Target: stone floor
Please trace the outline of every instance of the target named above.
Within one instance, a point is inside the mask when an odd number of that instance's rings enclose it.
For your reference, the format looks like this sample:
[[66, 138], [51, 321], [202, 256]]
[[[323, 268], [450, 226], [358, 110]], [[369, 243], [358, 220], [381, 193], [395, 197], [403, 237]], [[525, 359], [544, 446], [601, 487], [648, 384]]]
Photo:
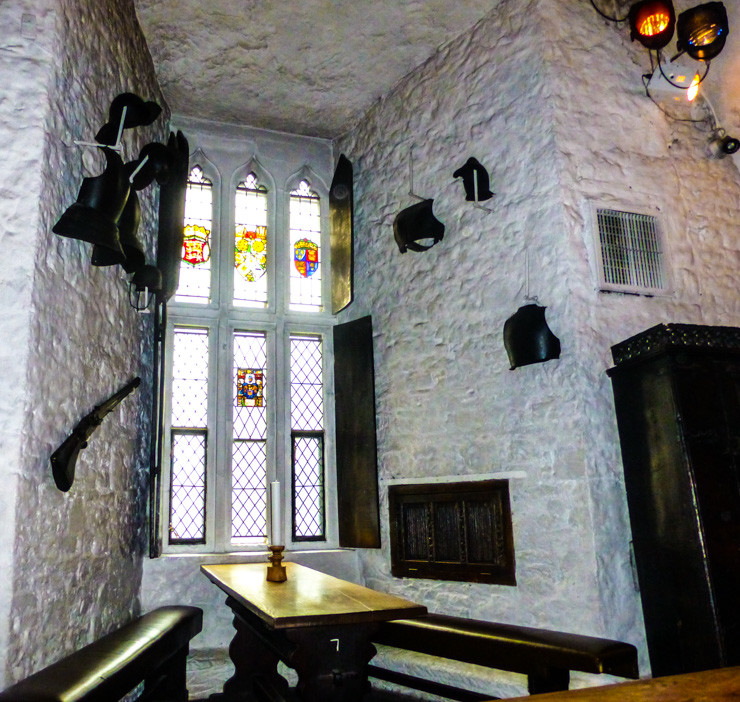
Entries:
[[[418, 698], [412, 697], [398, 693], [393, 693], [385, 691], [377, 691], [373, 690], [370, 697], [366, 698], [363, 702], [418, 702]], [[191, 702], [210, 702], [207, 698], [199, 699], [194, 699], [190, 697]]]
[[226, 650], [211, 649], [194, 651], [189, 655], [187, 671], [188, 675], [187, 680], [190, 700], [206, 700], [211, 694], [220, 692], [225, 681], [229, 679], [233, 674], [234, 669]]
[[[225, 681], [233, 675], [233, 666], [228, 657], [227, 651], [214, 649], [205, 651], [201, 650], [192, 652], [188, 661], [188, 689], [191, 702], [206, 702], [211, 694], [220, 692]], [[371, 697], [367, 698], [364, 702], [419, 702], [421, 697], [404, 694], [387, 690], [374, 689]], [[422, 699], [442, 699], [437, 697], [425, 696]]]

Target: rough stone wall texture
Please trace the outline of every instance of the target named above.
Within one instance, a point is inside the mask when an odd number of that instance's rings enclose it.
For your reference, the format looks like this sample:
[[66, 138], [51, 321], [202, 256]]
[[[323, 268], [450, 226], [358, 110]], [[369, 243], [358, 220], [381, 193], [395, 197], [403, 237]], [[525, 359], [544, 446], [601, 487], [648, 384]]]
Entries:
[[[355, 302], [344, 318], [373, 314], [383, 549], [361, 555], [366, 584], [422, 601], [433, 611], [616, 638], [639, 645], [643, 674], [649, 671], [639, 599], [629, 565], [630, 533], [611, 390], [607, 377], [611, 345], [660, 321], [738, 324], [737, 299], [732, 279], [738, 255], [734, 206], [740, 193], [740, 178], [731, 160], [711, 161], [703, 154], [704, 135], [697, 126], [671, 122], [643, 95], [640, 75], [650, 68], [647, 55], [583, 3], [505, 0], [471, 31], [448, 45], [399, 84], [335, 145], [355, 163]], [[518, 587], [391, 578], [386, 485], [393, 482], [481, 477], [510, 472]], [[590, 198], [618, 205], [654, 208], [668, 234], [668, 259], [674, 274], [675, 293], [653, 298], [598, 293], [592, 271]], [[561, 360], [510, 370], [501, 338], [504, 322], [530, 294], [546, 306], [549, 325], [562, 342]], [[391, 217], [410, 203], [408, 158], [413, 146], [414, 192], [434, 199], [435, 215], [447, 225], [444, 240], [428, 252], [400, 254], [392, 238]], [[492, 214], [471, 207], [451, 173], [473, 155], [492, 172]]]
[[[0, 146], [5, 162], [0, 174], [0, 238], [6, 263], [0, 270], [0, 289], [5, 309], [0, 321], [0, 367], [2, 371], [3, 391], [0, 395], [0, 452], [4, 458], [0, 472], [4, 486], [0, 494], [0, 631], [0, 686], [2, 686], [12, 588], [15, 503], [23, 421], [21, 409], [25, 400], [26, 384], [25, 372], [29, 334], [29, 313], [34, 262], [34, 242], [39, 220], [37, 202], [27, 194], [40, 192], [44, 129], [44, 110], [38, 107], [45, 105], [50, 63], [49, 45], [53, 34], [53, 17], [48, 8], [49, 2], [30, 0], [26, 2], [3, 2], [0, 6], [0, 26], [4, 27], [3, 38], [0, 42]], [[22, 16], [34, 12], [36, 24], [22, 32]]]
[[[3, 628], [9, 625], [7, 648], [0, 651], [6, 683], [21, 678], [123, 623], [138, 610], [145, 531], [145, 471], [148, 441], [150, 321], [129, 307], [127, 283], [120, 268], [92, 268], [89, 244], [55, 235], [50, 230], [63, 211], [75, 201], [82, 178], [101, 173], [105, 161], [97, 150], [76, 147], [73, 140], [90, 140], [106, 120], [110, 102], [119, 92], [130, 91], [164, 104], [155, 79], [149, 53], [137, 23], [132, 0], [58, 0], [54, 2], [16, 3], [8, 25], [14, 37], [30, 22], [42, 25], [44, 42], [19, 40], [19, 56], [0, 99], [1, 135], [8, 137], [29, 177], [8, 192], [13, 215], [5, 235], [15, 246], [11, 266], [21, 262], [18, 306], [13, 309], [17, 334], [4, 335], [0, 347], [10, 361], [3, 368], [5, 387], [9, 380], [20, 389], [11, 408], [19, 425], [11, 439], [20, 446], [3, 465], [3, 477], [16, 482], [14, 516], [2, 529], [14, 530], [11, 616], [2, 620]], [[78, 459], [76, 480], [68, 494], [57, 491], [50, 472], [49, 456], [84, 414], [135, 375], [143, 375], [142, 387], [129, 397], [104, 421]], [[125, 132], [123, 160], [134, 159], [145, 142], [165, 138], [165, 112], [153, 126]], [[142, 191], [142, 226], [140, 230], [152, 259], [156, 220], [154, 191]], [[16, 94], [22, 96], [13, 106], [7, 104]]]

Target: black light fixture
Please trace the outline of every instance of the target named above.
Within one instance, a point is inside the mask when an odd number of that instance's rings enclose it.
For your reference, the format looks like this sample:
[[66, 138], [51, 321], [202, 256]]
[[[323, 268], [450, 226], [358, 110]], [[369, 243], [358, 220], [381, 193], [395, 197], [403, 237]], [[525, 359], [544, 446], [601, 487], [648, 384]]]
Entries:
[[723, 49], [729, 32], [727, 15], [723, 2], [709, 2], [684, 11], [679, 15], [677, 23], [677, 48], [679, 52], [687, 52], [694, 60], [708, 61], [717, 56]]
[[163, 286], [163, 277], [161, 271], [153, 265], [145, 264], [136, 271], [129, 282], [129, 301], [131, 306], [138, 311], [142, 312], [148, 308], [152, 300], [161, 294]]
[[630, 26], [630, 34], [632, 41], [637, 40], [649, 50], [657, 50], [666, 46], [672, 39], [676, 22], [675, 10], [671, 0], [641, 0], [630, 7], [628, 18]]
[[717, 127], [713, 132], [707, 145], [707, 152], [710, 157], [720, 159], [733, 154], [740, 150], [740, 139], [728, 135], [723, 128]]

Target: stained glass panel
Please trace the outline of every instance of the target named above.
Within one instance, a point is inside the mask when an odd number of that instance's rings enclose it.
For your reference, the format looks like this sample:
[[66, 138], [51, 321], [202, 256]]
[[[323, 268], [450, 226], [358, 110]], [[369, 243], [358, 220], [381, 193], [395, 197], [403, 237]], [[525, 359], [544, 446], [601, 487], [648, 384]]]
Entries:
[[[232, 538], [264, 541], [267, 533], [266, 516], [267, 484], [267, 469], [266, 450], [267, 426], [265, 392], [268, 372], [267, 361], [266, 334], [259, 332], [249, 332], [239, 331], [234, 333], [233, 437], [232, 464]], [[245, 385], [252, 385], [249, 389], [250, 398], [241, 392]]]
[[234, 265], [234, 305], [241, 306], [264, 307], [267, 303], [267, 274], [268, 252], [267, 223], [267, 190], [258, 184], [255, 175], [251, 174], [236, 188], [235, 203], [235, 242]]
[[320, 311], [322, 307], [321, 289], [322, 285], [321, 254], [320, 246], [321, 236], [320, 203], [319, 198], [304, 179], [290, 195], [289, 218], [290, 238], [290, 268], [289, 272], [290, 286], [290, 308], [308, 311]]
[[201, 166], [194, 166], [190, 173], [187, 183], [185, 206], [184, 233], [182, 259], [180, 264], [179, 283], [175, 298], [176, 302], [208, 303], [210, 299], [211, 273], [211, 242], [213, 211], [213, 186], [211, 181], [205, 177]]
[[264, 374], [262, 369], [250, 369], [237, 368], [237, 407], [261, 407], [264, 403], [263, 384], [264, 386]]
[[290, 338], [290, 378], [292, 457], [294, 507], [293, 516], [293, 538], [298, 541], [323, 539], [325, 535], [323, 429], [324, 412], [323, 399], [323, 365], [322, 340], [320, 336], [292, 334]]

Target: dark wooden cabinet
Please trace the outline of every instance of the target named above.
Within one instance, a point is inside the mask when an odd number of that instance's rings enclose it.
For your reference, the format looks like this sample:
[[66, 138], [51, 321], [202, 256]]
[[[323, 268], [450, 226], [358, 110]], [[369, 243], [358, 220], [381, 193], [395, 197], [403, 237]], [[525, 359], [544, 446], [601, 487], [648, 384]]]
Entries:
[[393, 576], [516, 585], [514, 548], [508, 479], [451, 483], [434, 483], [395, 485], [389, 487], [391, 568]]
[[635, 557], [653, 676], [658, 676], [740, 664], [740, 329], [677, 324], [658, 325], [611, 348], [616, 366], [608, 371], [612, 381], [623, 461]]

